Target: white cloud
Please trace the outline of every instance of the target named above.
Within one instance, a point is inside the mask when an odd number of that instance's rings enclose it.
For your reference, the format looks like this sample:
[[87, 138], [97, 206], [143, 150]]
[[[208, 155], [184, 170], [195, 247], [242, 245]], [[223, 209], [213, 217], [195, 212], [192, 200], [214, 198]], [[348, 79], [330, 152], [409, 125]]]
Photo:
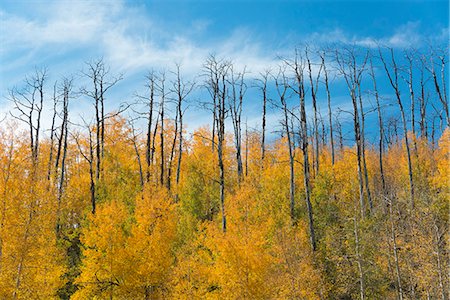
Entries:
[[379, 46], [384, 46], [396, 48], [403, 48], [412, 47], [419, 48], [429, 42], [441, 42], [448, 39], [448, 28], [444, 28], [439, 34], [432, 36], [425, 35], [421, 30], [421, 26], [420, 22], [409, 22], [397, 28], [389, 35], [383, 37], [365, 36], [352, 35], [343, 31], [339, 28], [325, 32], [315, 32], [308, 37], [308, 40], [313, 41], [320, 44], [339, 43], [359, 46], [371, 48], [375, 48]]
[[[77, 49], [91, 49], [103, 56], [116, 69], [130, 73], [151, 67], [158, 68], [171, 67], [175, 61], [182, 63], [185, 69], [193, 73], [199, 71], [205, 58], [211, 53], [231, 59], [241, 68], [245, 65], [256, 72], [274, 62], [273, 58], [263, 52], [260, 44], [250, 38], [250, 32], [240, 29], [235, 30], [228, 38], [206, 45], [192, 37], [207, 30], [210, 21], [202, 19], [192, 21], [192, 26], [183, 32], [176, 32], [166, 31], [162, 24], [155, 24], [141, 12], [135, 9], [124, 6], [121, 1], [99, 2], [77, 1], [70, 2], [60, 1], [50, 5], [44, 10], [37, 10], [36, 18], [28, 18], [1, 12], [0, 28], [4, 28], [1, 38], [2, 48], [0, 55], [7, 57], [19, 49], [25, 49], [35, 52], [41, 48], [60, 49], [61, 52]], [[8, 62], [1, 68], [9, 69], [7, 65], [13, 62]], [[32, 61], [32, 57], [22, 62]]]

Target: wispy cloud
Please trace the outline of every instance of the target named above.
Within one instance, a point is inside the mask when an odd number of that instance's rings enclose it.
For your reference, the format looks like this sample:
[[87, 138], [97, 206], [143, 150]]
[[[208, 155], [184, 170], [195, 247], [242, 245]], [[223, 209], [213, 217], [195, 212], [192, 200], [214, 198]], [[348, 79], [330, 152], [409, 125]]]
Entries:
[[421, 22], [409, 22], [397, 28], [395, 28], [391, 34], [383, 37], [353, 35], [338, 28], [324, 32], [316, 32], [311, 34], [307, 39], [316, 43], [320, 43], [324, 44], [335, 43], [347, 44], [371, 48], [382, 46], [397, 48], [405, 48], [410, 47], [419, 48], [428, 44], [445, 42], [448, 37], [448, 28], [442, 28], [441, 31], [433, 35], [426, 35], [421, 29]]
[[[123, 72], [131, 73], [152, 67], [159, 68], [170, 66], [175, 62], [182, 63], [186, 69], [193, 73], [198, 72], [205, 58], [211, 53], [231, 59], [239, 66], [247, 65], [250, 69], [257, 71], [274, 63], [274, 55], [266, 53], [259, 42], [251, 39], [250, 32], [238, 28], [230, 36], [206, 45], [193, 37], [207, 30], [210, 22], [204, 19], [193, 20], [192, 26], [184, 31], [174, 32], [166, 31], [161, 24], [157, 24], [136, 9], [126, 7], [121, 1], [99, 2], [76, 1], [72, 2], [61, 1], [52, 4], [34, 18], [30, 19], [0, 11], [1, 17], [0, 25], [4, 30], [0, 40], [2, 46], [0, 54], [5, 58], [22, 49], [27, 53], [34, 52], [51, 47], [52, 51], [68, 51], [90, 49], [102, 56], [116, 69]], [[24, 64], [34, 59], [28, 55], [21, 58]], [[7, 65], [15, 63], [8, 59], [2, 70], [9, 69]]]

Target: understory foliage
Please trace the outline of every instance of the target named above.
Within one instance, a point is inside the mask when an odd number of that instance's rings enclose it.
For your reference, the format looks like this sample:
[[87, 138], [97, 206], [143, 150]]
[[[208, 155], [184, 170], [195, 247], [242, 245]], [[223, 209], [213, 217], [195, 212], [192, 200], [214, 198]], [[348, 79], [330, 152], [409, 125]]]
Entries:
[[[289, 217], [287, 162], [283, 141], [275, 142], [263, 162], [258, 157], [258, 138], [249, 140], [247, 174], [239, 185], [234, 170], [233, 152], [229, 143], [225, 149], [228, 181], [226, 196], [228, 227], [226, 232], [221, 231], [217, 196], [216, 165], [207, 128], [199, 129], [187, 143], [179, 184], [170, 191], [157, 183], [157, 168], [151, 175], [149, 182], [140, 188], [138, 164], [133, 158], [133, 149], [127, 137], [131, 130], [121, 118], [109, 119], [102, 182], [97, 191], [98, 203], [95, 215], [90, 210], [87, 170], [89, 166], [80, 156], [75, 145], [69, 145], [68, 177], [61, 205], [62, 232], [55, 236], [56, 212], [56, 198], [53, 178], [47, 179], [45, 170], [48, 147], [45, 140], [40, 154], [41, 162], [33, 166], [30, 162], [23, 136], [7, 129], [1, 131], [1, 233], [0, 298], [47, 299], [54, 298], [93, 299], [351, 299], [359, 297], [358, 260], [363, 270], [366, 298], [396, 298], [396, 272], [392, 243], [392, 227], [395, 232], [401, 284], [405, 298], [439, 297], [448, 286], [448, 233], [447, 228], [450, 131], [444, 133], [437, 148], [433, 148], [425, 141], [418, 139], [414, 165], [418, 170], [416, 204], [413, 210], [408, 207], [407, 171], [402, 143], [394, 144], [385, 153], [386, 181], [395, 203], [389, 215], [389, 204], [379, 191], [379, 171], [374, 163], [368, 164], [370, 184], [373, 189], [374, 208], [370, 217], [362, 219], [358, 216], [357, 181], [355, 175], [355, 152], [353, 148], [342, 148], [333, 167], [327, 148], [321, 150], [321, 173], [313, 179], [312, 203], [315, 213], [318, 248], [314, 253], [309, 244], [304, 205], [301, 165], [296, 163], [297, 214], [299, 221], [293, 227]], [[370, 163], [376, 152], [368, 148], [367, 157]], [[358, 253], [356, 253], [355, 229], [358, 234]]]

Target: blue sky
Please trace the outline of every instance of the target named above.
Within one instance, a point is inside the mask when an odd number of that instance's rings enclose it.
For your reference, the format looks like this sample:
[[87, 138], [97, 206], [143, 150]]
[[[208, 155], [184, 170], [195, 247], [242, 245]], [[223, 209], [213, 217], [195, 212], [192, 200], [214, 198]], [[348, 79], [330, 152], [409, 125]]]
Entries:
[[[211, 53], [232, 59], [238, 67], [246, 66], [251, 71], [250, 77], [267, 67], [276, 65], [278, 56], [289, 55], [297, 45], [307, 42], [316, 44], [345, 43], [371, 47], [379, 43], [396, 48], [412, 46], [418, 48], [433, 44], [447, 45], [448, 41], [449, 1], [286, 1], [190, 1], [127, 1], [123, 0], [97, 1], [37, 1], [3, 0], [0, 5], [0, 114], [8, 110], [9, 105], [5, 99], [9, 88], [21, 84], [21, 80], [36, 67], [48, 66], [51, 81], [70, 75], [78, 76], [85, 62], [102, 56], [114, 72], [123, 73], [125, 78], [110, 95], [110, 104], [112, 108], [121, 101], [131, 99], [133, 93], [141, 91], [144, 84], [144, 75], [150, 69], [171, 69], [176, 61], [180, 63], [187, 77], [198, 74], [205, 57]], [[207, 113], [196, 111], [189, 116], [190, 121], [199, 124], [209, 122]], [[73, 109], [77, 113], [84, 113], [88, 104], [81, 102]], [[247, 114], [250, 119], [257, 116], [252, 105], [247, 105]], [[342, 94], [335, 97], [346, 97]]]

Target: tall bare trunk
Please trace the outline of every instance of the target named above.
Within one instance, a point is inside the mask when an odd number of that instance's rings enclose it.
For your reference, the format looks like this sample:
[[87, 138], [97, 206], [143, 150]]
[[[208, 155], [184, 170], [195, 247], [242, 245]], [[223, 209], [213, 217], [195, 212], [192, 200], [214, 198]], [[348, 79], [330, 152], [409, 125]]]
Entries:
[[312, 64], [309, 58], [308, 53], [308, 48], [305, 51], [307, 62], [310, 85], [312, 101], [313, 111], [313, 125], [314, 147], [314, 164], [315, 176], [317, 176], [319, 172], [319, 154], [320, 148], [319, 150], [318, 116], [318, 111], [317, 106], [316, 95], [318, 84], [318, 80], [320, 76], [320, 69], [317, 76], [317, 78], [314, 82], [313, 78], [312, 69]]
[[398, 83], [398, 68], [395, 59], [393, 49], [390, 49], [391, 59], [393, 71], [392, 75], [385, 61], [382, 54], [381, 49], [379, 51], [381, 61], [383, 64], [390, 83], [395, 92], [399, 109], [400, 111], [404, 134], [404, 141], [406, 149], [407, 158], [408, 164], [408, 170], [410, 190], [410, 198], [411, 208], [414, 208], [414, 191], [415, 193], [414, 187], [413, 176], [412, 163], [410, 151], [409, 141], [407, 128], [407, 124], [402, 102], [401, 99], [400, 91]]
[[331, 95], [329, 87], [329, 82], [327, 69], [326, 68], [325, 55], [323, 52], [321, 55], [322, 62], [325, 81], [325, 84], [327, 96], [328, 116], [330, 135], [330, 143], [331, 153], [332, 165], [334, 165], [335, 161], [335, 153], [334, 140], [333, 123], [332, 119], [331, 100]]
[[308, 215], [308, 221], [311, 247], [314, 252], [317, 249], [313, 214], [313, 210], [311, 202], [310, 168], [308, 148], [308, 135], [307, 120], [305, 104], [304, 72], [304, 68], [305, 68], [303, 59], [299, 55], [297, 51], [296, 52], [295, 60], [290, 65], [294, 72], [296, 84], [295, 92], [299, 95], [300, 109], [300, 126], [301, 148], [303, 156], [303, 168], [305, 192], [305, 199]]

